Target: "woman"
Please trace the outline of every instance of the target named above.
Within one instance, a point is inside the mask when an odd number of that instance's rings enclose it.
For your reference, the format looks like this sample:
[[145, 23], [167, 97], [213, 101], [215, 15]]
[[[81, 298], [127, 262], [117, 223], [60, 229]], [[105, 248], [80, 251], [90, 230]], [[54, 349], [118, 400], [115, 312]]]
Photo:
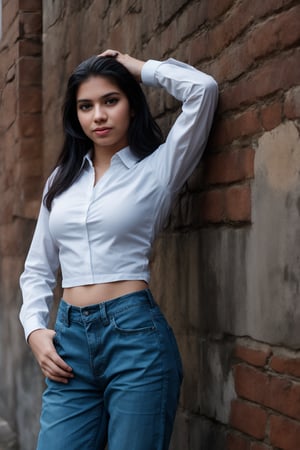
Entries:
[[[217, 102], [217, 85], [212, 78], [190, 66], [171, 59], [164, 62], [150, 60], [146, 63], [116, 51], [108, 50], [97, 57], [93, 57], [81, 63], [70, 77], [64, 107], [65, 142], [55, 170], [47, 181], [36, 229], [20, 282], [24, 300], [20, 315], [28, 342], [46, 378], [47, 388], [44, 392], [38, 450], [88, 449], [97, 450], [104, 449], [107, 442], [109, 450], [168, 450], [182, 378], [181, 360], [173, 333], [149, 291], [149, 256], [153, 240], [168, 216], [174, 197], [197, 165], [205, 147]], [[149, 86], [161, 87], [183, 103], [182, 110], [164, 143], [160, 130], [152, 118], [140, 85], [140, 81]], [[54, 331], [47, 328], [57, 271], [60, 265], [62, 274], [63, 298], [60, 303]]]

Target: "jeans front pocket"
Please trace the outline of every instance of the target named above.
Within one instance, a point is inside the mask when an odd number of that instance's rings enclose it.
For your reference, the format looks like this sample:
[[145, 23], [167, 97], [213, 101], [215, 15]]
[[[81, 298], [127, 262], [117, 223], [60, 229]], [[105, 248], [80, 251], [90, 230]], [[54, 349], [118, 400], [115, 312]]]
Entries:
[[150, 307], [147, 305], [138, 305], [129, 307], [113, 315], [112, 322], [116, 331], [120, 333], [127, 334], [135, 334], [151, 332], [155, 330], [156, 328], [155, 324], [152, 318]]

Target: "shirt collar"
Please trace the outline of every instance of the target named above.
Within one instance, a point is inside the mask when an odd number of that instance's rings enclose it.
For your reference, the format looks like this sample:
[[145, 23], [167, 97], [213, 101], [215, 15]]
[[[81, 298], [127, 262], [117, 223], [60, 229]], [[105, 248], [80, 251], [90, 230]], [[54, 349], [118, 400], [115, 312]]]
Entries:
[[132, 151], [129, 146], [127, 146], [118, 152], [113, 156], [112, 160], [115, 158], [119, 158], [128, 169], [129, 169], [136, 164], [139, 160], [139, 159]]
[[[126, 147], [119, 151], [112, 157], [112, 161], [117, 158], [129, 169], [135, 165], [139, 160], [139, 159], [131, 150], [129, 146]], [[81, 167], [80, 171], [87, 163], [92, 167], [93, 167], [92, 156], [92, 150], [91, 150], [84, 156]]]

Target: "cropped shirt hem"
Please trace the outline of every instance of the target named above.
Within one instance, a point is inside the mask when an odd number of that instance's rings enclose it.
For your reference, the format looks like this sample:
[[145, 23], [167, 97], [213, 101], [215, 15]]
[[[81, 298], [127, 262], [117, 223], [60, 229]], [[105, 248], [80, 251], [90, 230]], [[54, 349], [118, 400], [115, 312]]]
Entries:
[[148, 283], [150, 280], [150, 272], [139, 272], [135, 274], [133, 273], [125, 273], [121, 272], [123, 273], [118, 273], [95, 275], [87, 277], [81, 276], [80, 279], [78, 277], [70, 278], [64, 278], [62, 281], [62, 288], [70, 288], [80, 286], [97, 284], [113, 282], [122, 281], [142, 280]]

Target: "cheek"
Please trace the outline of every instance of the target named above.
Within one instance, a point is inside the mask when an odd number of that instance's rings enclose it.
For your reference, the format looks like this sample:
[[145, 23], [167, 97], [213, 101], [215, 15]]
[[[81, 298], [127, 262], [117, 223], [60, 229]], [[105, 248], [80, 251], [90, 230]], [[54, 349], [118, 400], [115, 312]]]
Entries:
[[85, 129], [87, 125], [87, 117], [82, 115], [82, 113], [81, 115], [79, 111], [77, 114], [78, 120], [83, 130], [84, 129]]

